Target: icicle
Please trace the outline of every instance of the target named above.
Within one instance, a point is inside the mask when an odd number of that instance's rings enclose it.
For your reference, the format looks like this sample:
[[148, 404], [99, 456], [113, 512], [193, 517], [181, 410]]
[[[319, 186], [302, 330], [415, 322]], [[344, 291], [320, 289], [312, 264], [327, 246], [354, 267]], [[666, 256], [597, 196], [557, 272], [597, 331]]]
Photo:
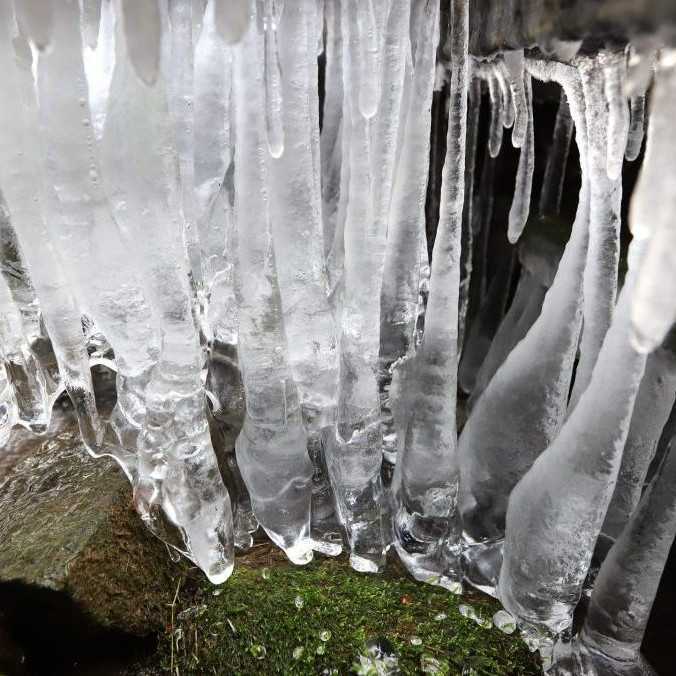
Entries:
[[[393, 363], [413, 350], [420, 289], [421, 248], [426, 252], [424, 210], [421, 206], [424, 202], [427, 185], [429, 162], [429, 127], [436, 66], [435, 60], [438, 37], [438, 15], [434, 3], [426, 3], [417, 21], [416, 50], [416, 63], [408, 97], [408, 107], [401, 115], [405, 123], [396, 176], [389, 213], [386, 254], [381, 297], [380, 355], [381, 365], [381, 399], [383, 403], [384, 444], [383, 451], [386, 462], [395, 463], [398, 444], [390, 409], [390, 387]], [[404, 15], [405, 38], [399, 48], [405, 47], [408, 34], [408, 17]], [[408, 2], [401, 3], [407, 9]], [[383, 87], [384, 95], [388, 88]]]
[[[270, 163], [271, 224], [276, 258], [280, 261], [277, 272], [288, 351], [289, 366], [299, 392], [304, 426], [309, 435], [308, 448], [321, 454], [321, 435], [327, 431], [335, 416], [337, 377], [338, 371], [336, 329], [327, 296], [327, 282], [322, 244], [321, 202], [312, 149], [308, 142], [318, 130], [313, 128], [319, 121], [312, 115], [311, 106], [317, 104], [317, 78], [307, 65], [315, 62], [316, 0], [299, 0], [285, 7], [279, 30], [279, 48], [284, 104], [281, 121], [285, 129], [286, 149], [280, 159]], [[336, 554], [340, 552], [338, 529], [333, 513], [333, 499], [328, 484], [322, 490], [326, 501], [320, 508], [326, 517], [324, 526], [314, 523], [323, 531], [312, 534], [317, 546]], [[316, 463], [315, 474], [320, 470]]]
[[316, 0], [316, 53], [318, 57], [324, 52], [324, 30], [325, 24], [326, 0]]
[[[246, 416], [236, 444], [237, 460], [250, 493], [255, 515], [272, 540], [283, 549], [292, 562], [302, 564], [312, 560], [312, 542], [310, 536], [310, 520], [312, 467], [307, 452], [307, 435], [302, 425], [300, 396], [289, 367], [289, 354], [272, 237], [274, 207], [269, 197], [269, 180], [272, 161], [265, 149], [267, 144], [264, 80], [265, 38], [257, 29], [254, 21], [234, 52], [233, 89], [236, 128], [235, 193], [238, 237], [239, 352], [246, 395]], [[296, 14], [289, 6], [290, 16], [283, 20], [291, 22]], [[306, 41], [302, 40], [295, 48], [306, 49]]]
[[394, 521], [395, 544], [400, 557], [414, 577], [457, 590], [460, 584], [459, 558], [460, 532], [457, 510], [458, 474], [456, 456], [456, 389], [458, 342], [458, 293], [460, 274], [460, 252], [464, 191], [467, 96], [469, 84], [468, 33], [469, 1], [454, 0], [451, 4], [451, 27], [450, 44], [452, 56], [449, 117], [446, 158], [444, 163], [439, 226], [434, 245], [430, 290], [423, 339], [415, 355], [406, 365], [409, 410], [401, 459], [396, 466], [394, 483], [396, 506]]
[[[459, 443], [459, 458], [461, 473], [461, 505], [465, 530], [471, 540], [478, 543], [478, 556], [484, 543], [499, 541], [504, 532], [504, 517], [508, 499], [513, 487], [557, 434], [565, 413], [570, 382], [581, 322], [582, 284], [588, 240], [589, 187], [587, 177], [587, 153], [583, 95], [578, 73], [570, 66], [528, 61], [529, 70], [536, 78], [559, 81], [564, 87], [576, 125], [576, 139], [580, 152], [583, 175], [577, 212], [571, 236], [559, 265], [555, 279], [545, 298], [540, 315], [527, 334], [509, 354], [477, 402], [463, 430]], [[493, 569], [488, 578], [495, 584], [497, 570]]]
[[568, 410], [573, 410], [591, 379], [591, 374], [604, 338], [612, 319], [616, 298], [619, 260], [622, 188], [621, 178], [610, 179], [606, 170], [609, 149], [624, 156], [624, 146], [615, 146], [609, 136], [609, 111], [606, 115], [602, 62], [600, 57], [579, 57], [578, 62], [582, 76], [587, 104], [587, 116], [589, 147], [589, 172], [591, 192], [590, 211], [590, 234], [588, 258], [584, 279], [584, 324], [580, 347], [580, 356]]
[[96, 452], [100, 439], [100, 429], [80, 320], [80, 312], [65, 276], [58, 256], [51, 245], [44, 218], [46, 200], [42, 191], [42, 168], [38, 160], [40, 156], [40, 142], [34, 86], [28, 45], [11, 33], [13, 18], [9, 2], [0, 4], [0, 67], [5, 75], [4, 88], [7, 99], [0, 112], [0, 183], [37, 294], [41, 301], [44, 320], [50, 335], [66, 389], [74, 404], [83, 440], [91, 452]]
[[608, 176], [611, 180], [618, 179], [621, 175], [629, 127], [629, 113], [624, 88], [626, 69], [626, 65], [624, 52], [614, 53], [607, 51], [600, 53], [599, 59], [603, 74], [605, 98], [608, 108], [607, 134], [608, 138], [606, 168]]
[[279, 158], [284, 151], [285, 143], [283, 120], [283, 104], [278, 41], [278, 29], [283, 7], [282, 0], [265, 0], [263, 22], [265, 52], [264, 61], [265, 105], [267, 140], [270, 155], [274, 158]]
[[[377, 32], [376, 17], [374, 6], [374, 0], [357, 0], [356, 25], [359, 34], [360, 56], [359, 90], [358, 94], [359, 110], [364, 117], [368, 119], [374, 116], [378, 108], [380, 93], [380, 86], [378, 74], [379, 56], [379, 36]], [[351, 2], [356, 0], [346, 0]]]
[[572, 673], [595, 673], [626, 675], [656, 673], [640, 653], [641, 646], [658, 588], [676, 533], [676, 493], [673, 488], [676, 477], [676, 453], [673, 447], [658, 476], [648, 488], [625, 530], [609, 553], [597, 577], [581, 632], [571, 645], [562, 644], [555, 652], [555, 663], [551, 673], [560, 676]]
[[217, 29], [226, 44], [230, 45], [239, 43], [246, 32], [250, 22], [250, 0], [214, 0], [215, 21]]
[[33, 43], [38, 50], [43, 51], [50, 45], [54, 21], [53, 3], [42, 0], [15, 0], [14, 4], [18, 23], [21, 31], [28, 40]]
[[502, 142], [503, 130], [503, 105], [504, 105], [499, 86], [495, 77], [490, 75], [487, 79], [489, 90], [489, 94], [491, 105], [491, 113], [488, 145], [491, 157], [496, 158], [499, 154]]
[[666, 424], [674, 404], [676, 393], [676, 331], [672, 330], [664, 344], [651, 353], [647, 359], [646, 368], [636, 400], [630, 427], [612, 500], [608, 508], [602, 531], [605, 536], [613, 540], [619, 537], [640, 499], [650, 464], [654, 458], [661, 432]]
[[514, 99], [510, 82], [510, 76], [503, 58], [496, 58], [494, 73], [501, 91], [503, 103], [503, 121], [505, 128], [512, 128], [515, 121], [515, 108]]
[[92, 50], [97, 49], [101, 16], [102, 4], [103, 0], [82, 0], [82, 16], [83, 32], [85, 43]]
[[513, 199], [509, 214], [508, 237], [510, 243], [515, 243], [521, 235], [528, 219], [530, 204], [534, 166], [534, 132], [532, 90], [531, 76], [525, 73], [524, 88], [526, 100], [527, 120], [527, 133], [520, 146], [520, 155]]
[[233, 565], [233, 536], [230, 500], [219, 473], [206, 419], [202, 375], [203, 356], [192, 314], [192, 298], [180, 219], [180, 195], [173, 121], [170, 114], [165, 83], [161, 75], [151, 87], [136, 77], [124, 33], [118, 29], [116, 36], [116, 60], [101, 151], [102, 174], [109, 201], [127, 253], [143, 282], [150, 306], [156, 311], [161, 341], [142, 392], [145, 400], [145, 413], [137, 440], [138, 482], [134, 491], [134, 502], [144, 520], [155, 533], [191, 558], [215, 582], [222, 582], [231, 574]]
[[676, 296], [673, 292], [676, 249], [676, 232], [671, 215], [676, 212], [676, 194], [673, 190], [674, 172], [673, 159], [676, 155], [676, 139], [672, 127], [672, 116], [676, 108], [676, 51], [664, 50], [651, 99], [651, 109], [646, 156], [631, 207], [631, 228], [635, 237], [653, 234], [641, 268], [632, 310], [633, 340], [637, 348], [647, 352], [659, 345], [676, 319]]
[[551, 146], [548, 155], [542, 185], [539, 204], [539, 211], [541, 216], [548, 215], [559, 215], [570, 146], [574, 129], [574, 124], [570, 112], [568, 103], [564, 93], [562, 92], [557, 113]]
[[525, 86], [524, 59], [523, 49], [516, 51], [505, 51], [503, 55], [506, 73], [511, 90], [515, 114], [514, 123], [512, 129], [512, 143], [515, 148], [521, 148], [527, 137], [530, 114]]
[[151, 86], [157, 81], [160, 65], [161, 31], [162, 31], [160, 11], [158, 0], [120, 0], [126, 41], [128, 46], [129, 58], [137, 75], [145, 84]]
[[645, 95], [639, 95], [630, 98], [630, 121], [627, 144], [625, 152], [625, 158], [629, 161], [633, 161], [637, 159], [640, 153], [643, 141], [645, 129]]

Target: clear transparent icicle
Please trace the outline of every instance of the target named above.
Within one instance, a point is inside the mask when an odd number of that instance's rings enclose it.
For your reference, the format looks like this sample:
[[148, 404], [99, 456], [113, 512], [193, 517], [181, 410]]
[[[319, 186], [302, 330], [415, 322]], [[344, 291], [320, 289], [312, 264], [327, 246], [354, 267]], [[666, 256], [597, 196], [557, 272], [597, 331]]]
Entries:
[[630, 98], [630, 123], [628, 133], [627, 144], [625, 152], [625, 159], [629, 161], [633, 161], [637, 159], [640, 153], [642, 147], [645, 131], [645, 113], [646, 99], [645, 95], [638, 95]]
[[[358, 30], [359, 38], [359, 71], [358, 108], [362, 115], [368, 119], [373, 117], [377, 112], [380, 95], [379, 66], [379, 36], [377, 31], [376, 14], [374, 7], [375, 0], [358, 0], [356, 10], [356, 23], [352, 26]], [[387, 3], [380, 5], [386, 7]], [[350, 3], [354, 0], [346, 0]]]
[[[629, 314], [634, 286], [631, 270], [621, 294], [612, 324], [606, 336], [589, 385], [552, 444], [539, 456], [511, 494], [506, 519], [506, 532], [498, 595], [506, 609], [522, 623], [555, 635], [571, 627], [573, 611], [580, 597], [593, 552], [614, 487], [631, 418], [633, 406], [645, 365], [645, 358], [631, 346], [629, 338]], [[639, 256], [643, 242], [633, 242], [631, 255]]]
[[621, 220], [622, 185], [621, 178], [612, 179], [608, 175], [606, 168], [608, 152], [619, 152], [623, 158], [624, 146], [615, 146], [610, 137], [610, 110], [606, 105], [604, 94], [603, 57], [581, 57], [578, 62], [585, 92], [589, 149], [590, 204], [589, 249], [584, 278], [584, 323], [580, 347], [580, 356], [569, 404], [570, 411], [575, 407], [591, 378], [591, 374], [605, 335], [611, 322], [616, 300], [620, 243], [619, 239]]
[[344, 233], [344, 285], [341, 310], [340, 365], [337, 423], [326, 446], [327, 465], [337, 500], [339, 515], [346, 529], [351, 552], [351, 565], [358, 570], [374, 572], [384, 565], [385, 540], [382, 519], [382, 484], [380, 476], [382, 449], [377, 378], [379, 344], [380, 293], [386, 234], [375, 214], [373, 187], [371, 129], [373, 122], [361, 114], [357, 98], [362, 77], [360, 39], [357, 29], [359, 8], [354, 0], [348, 0], [341, 12], [343, 44], [343, 137], [347, 139], [343, 148], [342, 163], [347, 172], [348, 185], [341, 184], [341, 208], [345, 210]]
[[539, 215], [559, 215], [561, 203], [570, 147], [574, 129], [574, 124], [565, 95], [562, 91], [558, 108], [552, 140], [547, 159], [539, 201]]
[[525, 137], [519, 146], [520, 154], [512, 203], [509, 214], [508, 229], [508, 241], [513, 244], [519, 239], [528, 219], [529, 214], [533, 175], [535, 162], [534, 157], [535, 150], [532, 83], [530, 74], [525, 71], [523, 88], [525, 95], [525, 100], [527, 121]]
[[233, 537], [230, 501], [219, 472], [209, 434], [202, 380], [203, 354], [193, 319], [192, 298], [180, 219], [180, 189], [177, 183], [178, 161], [164, 77], [159, 77], [151, 87], [136, 76], [123, 31], [116, 31], [116, 61], [101, 152], [104, 185], [129, 256], [142, 277], [149, 302], [158, 314], [161, 338], [158, 358], [144, 387], [145, 413], [137, 444], [138, 480], [134, 493], [136, 508], [153, 531], [192, 559], [215, 582], [222, 582], [230, 575], [233, 565]]
[[263, 28], [264, 32], [264, 68], [265, 110], [268, 148], [272, 158], [279, 158], [283, 154], [285, 146], [285, 140], [283, 118], [284, 103], [282, 89], [280, 67], [278, 30], [283, 9], [283, 0], [264, 0]]
[[[387, 462], [394, 463], [399, 445], [392, 417], [390, 388], [393, 363], [413, 350], [419, 302], [422, 260], [419, 251], [426, 249], [424, 204], [428, 178], [429, 158], [429, 131], [436, 66], [435, 61], [438, 38], [438, 16], [434, 3], [424, 3], [416, 20], [416, 62], [409, 87], [407, 110], [402, 112], [404, 127], [396, 175], [389, 212], [386, 253], [381, 298], [380, 352], [381, 366], [381, 396], [383, 416], [383, 453]], [[406, 55], [408, 34], [408, 17], [405, 17], [405, 36], [398, 48]], [[382, 112], [385, 108], [387, 87], [384, 87]]]
[[603, 535], [613, 540], [619, 537], [640, 499], [650, 464], [655, 456], [660, 436], [672, 410], [676, 393], [676, 331], [672, 330], [664, 344], [651, 353], [648, 357], [644, 374], [635, 403], [631, 423], [613, 496], [607, 512], [602, 530]]
[[26, 41], [13, 33], [14, 19], [9, 2], [0, 5], [0, 65], [4, 74], [4, 89], [7, 99], [0, 112], [0, 183], [21, 248], [37, 295], [40, 299], [44, 321], [50, 336], [64, 384], [74, 404], [83, 440], [91, 453], [97, 452], [100, 439], [100, 428], [80, 319], [81, 314], [61, 266], [60, 260], [50, 241], [45, 222], [46, 199], [42, 188], [43, 171], [40, 161], [41, 151], [30, 47]]
[[458, 349], [458, 294], [460, 274], [460, 250], [463, 211], [467, 101], [469, 83], [468, 30], [469, 0], [454, 0], [451, 5], [450, 44], [452, 57], [449, 118], [446, 156], [443, 171], [440, 217], [433, 253], [429, 296], [422, 342], [415, 355], [405, 363], [408, 416], [402, 425], [405, 430], [402, 458], [396, 464], [394, 483], [396, 510], [394, 517], [395, 545], [401, 559], [415, 578], [455, 589], [460, 585], [459, 559], [460, 539], [459, 515], [457, 509], [458, 487], [456, 413], [456, 388]]
[[242, 38], [247, 30], [250, 22], [250, 0], [214, 0], [215, 23], [218, 31], [225, 43], [229, 45], [238, 43]]
[[54, 3], [41, 0], [15, 0], [14, 4], [16, 13], [16, 18], [20, 29], [23, 34], [38, 50], [43, 51], [50, 46], [54, 20]]
[[[278, 45], [282, 74], [282, 96], [284, 100], [281, 121], [285, 130], [286, 149], [279, 159], [270, 162], [270, 188], [271, 225], [276, 258], [279, 262], [277, 272], [290, 369], [299, 392], [304, 424], [309, 436], [309, 448], [315, 456], [315, 497], [322, 496], [324, 504], [314, 506], [325, 514], [326, 525], [315, 521], [315, 545], [335, 554], [340, 551], [340, 536], [333, 513], [333, 498], [323, 469], [321, 433], [334, 423], [338, 369], [336, 329], [327, 294], [328, 288], [322, 243], [321, 199], [311, 147], [308, 141], [316, 131], [313, 126], [319, 122], [311, 113], [311, 106], [318, 105], [317, 76], [311, 67], [316, 61], [314, 34], [316, 19], [316, 0], [299, 0], [286, 5], [279, 28]], [[323, 476], [322, 485], [318, 485], [320, 471]]]
[[515, 148], [521, 148], [526, 139], [528, 133], [529, 113], [529, 107], [526, 94], [525, 83], [524, 58], [523, 50], [504, 51], [503, 56], [505, 67], [505, 72], [512, 94], [512, 98], [515, 114], [512, 130], [512, 143]]
[[298, 564], [306, 563], [312, 559], [312, 542], [310, 536], [310, 520], [312, 467], [307, 452], [307, 435], [302, 425], [300, 396], [291, 372], [272, 238], [273, 207], [269, 197], [270, 163], [265, 115], [264, 64], [265, 38], [253, 21], [242, 40], [234, 50], [233, 91], [235, 110], [236, 135], [235, 188], [238, 236], [239, 353], [246, 396], [246, 411], [244, 424], [236, 443], [237, 460], [250, 493], [255, 515], [272, 540], [283, 549], [291, 561]]
[[676, 50], [663, 50], [652, 93], [646, 153], [640, 177], [631, 206], [631, 228], [634, 236], [646, 236], [653, 233], [646, 255], [642, 262], [632, 309], [633, 341], [638, 348], [647, 352], [658, 346], [676, 320], [676, 295], [673, 291], [676, 283], [676, 230], [672, 216], [676, 211], [676, 194], [673, 189], [675, 174], [673, 159], [676, 155], [676, 137], [673, 133], [672, 117], [676, 107]]
[[[529, 69], [536, 78], [560, 81], [566, 93], [576, 125], [576, 139], [582, 160], [582, 181], [577, 212], [571, 235], [558, 268], [555, 279], [545, 298], [540, 315], [527, 334], [508, 355], [473, 408], [459, 441], [459, 458], [461, 474], [461, 505], [465, 530], [472, 541], [484, 542], [499, 541], [504, 533], [504, 521], [508, 498], [514, 486], [538, 456], [556, 436], [564, 417], [581, 322], [583, 272], [587, 254], [589, 199], [586, 156], [587, 152], [584, 101], [579, 75], [575, 69], [566, 65], [529, 62]], [[498, 571], [492, 570], [493, 585]]]
[[145, 84], [152, 86], [158, 78], [160, 66], [160, 56], [162, 37], [162, 23], [159, 4], [158, 0], [120, 0], [121, 4], [120, 8], [129, 58], [137, 75]]
[[613, 52], [609, 51], [602, 51], [599, 56], [600, 64], [603, 75], [605, 98], [608, 110], [607, 134], [608, 138], [606, 165], [607, 176], [612, 180], [620, 179], [627, 142], [630, 121], [629, 112], [625, 91], [626, 61], [624, 51]]

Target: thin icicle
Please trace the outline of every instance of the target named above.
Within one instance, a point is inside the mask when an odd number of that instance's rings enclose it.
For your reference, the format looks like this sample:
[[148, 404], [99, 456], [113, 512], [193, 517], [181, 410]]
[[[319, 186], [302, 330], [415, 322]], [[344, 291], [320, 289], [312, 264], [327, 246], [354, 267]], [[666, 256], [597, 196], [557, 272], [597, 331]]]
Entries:
[[[513, 244], [519, 239], [527, 222], [529, 214], [531, 197], [532, 183], [535, 162], [534, 157], [535, 148], [532, 91], [532, 83], [530, 73], [524, 73], [524, 86], [527, 121], [526, 134], [520, 146], [520, 153], [513, 199], [509, 214], [508, 235], [509, 242]], [[517, 119], [515, 129], [518, 123]]]
[[217, 29], [226, 44], [231, 45], [240, 42], [246, 31], [250, 22], [250, 0], [214, 0], [215, 14], [215, 21]]
[[512, 143], [515, 148], [521, 148], [526, 139], [528, 133], [529, 115], [529, 106], [525, 86], [524, 61], [524, 55], [523, 50], [518, 50], [514, 51], [505, 51], [503, 55], [505, 66], [505, 70], [511, 90], [515, 114], [514, 123], [512, 129]]
[[613, 181], [621, 176], [629, 129], [629, 112], [625, 93], [626, 61], [624, 52], [614, 52], [606, 51], [600, 53], [600, 62], [604, 78], [604, 86], [605, 98], [608, 109], [608, 117], [607, 130], [608, 138], [606, 168], [608, 176]]
[[279, 56], [278, 39], [278, 29], [283, 7], [283, 0], [265, 0], [263, 21], [264, 39], [264, 70], [266, 126], [267, 132], [267, 142], [270, 155], [274, 158], [280, 158], [284, 150], [285, 142], [283, 120], [283, 103]]
[[455, 591], [460, 587], [459, 553], [460, 529], [457, 502], [458, 486], [456, 414], [456, 389], [458, 346], [458, 294], [460, 275], [460, 251], [463, 212], [467, 101], [469, 82], [468, 34], [469, 0], [453, 0], [451, 4], [451, 22], [450, 43], [452, 58], [447, 148], [443, 171], [440, 219], [433, 252], [430, 288], [423, 339], [414, 357], [406, 363], [407, 416], [401, 461], [397, 462], [394, 482], [396, 509], [394, 520], [395, 545], [400, 556], [415, 579], [434, 582]]
[[379, 36], [377, 32], [376, 17], [374, 6], [374, 0], [357, 0], [357, 6], [356, 27], [358, 28], [360, 49], [360, 67], [358, 101], [361, 114], [368, 119], [374, 116], [378, 108], [380, 95], [380, 86], [378, 74], [379, 56]]
[[557, 113], [553, 136], [547, 159], [542, 185], [539, 204], [539, 211], [541, 216], [548, 215], [559, 215], [569, 153], [574, 129], [574, 125], [565, 93], [562, 92]]
[[503, 57], [498, 57], [495, 62], [495, 75], [502, 94], [503, 104], [503, 120], [505, 128], [512, 128], [515, 121], [515, 107], [513, 93], [510, 84], [510, 77]]
[[642, 147], [645, 130], [645, 111], [646, 99], [645, 95], [638, 95], [630, 98], [630, 122], [628, 134], [627, 144], [625, 152], [625, 159], [629, 161], [633, 161], [637, 159], [640, 153]]
[[122, 16], [130, 60], [138, 77], [146, 84], [152, 86], [157, 80], [159, 74], [162, 31], [160, 8], [157, 0], [121, 0]]
[[491, 108], [489, 135], [488, 141], [490, 156], [495, 159], [499, 154], [502, 143], [504, 124], [504, 102], [497, 79], [491, 72], [487, 78]]

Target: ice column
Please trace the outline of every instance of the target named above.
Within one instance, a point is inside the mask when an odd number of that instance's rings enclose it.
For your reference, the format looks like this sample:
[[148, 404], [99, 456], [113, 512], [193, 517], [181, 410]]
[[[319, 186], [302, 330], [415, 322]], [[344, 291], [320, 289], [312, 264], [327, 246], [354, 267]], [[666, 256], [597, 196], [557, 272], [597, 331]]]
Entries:
[[449, 117], [446, 156], [443, 172], [439, 225], [433, 251], [430, 290], [422, 342], [415, 354], [405, 365], [409, 407], [401, 459], [396, 466], [394, 482], [396, 509], [394, 518], [395, 544], [400, 557], [415, 578], [457, 590], [460, 584], [459, 565], [460, 531], [457, 507], [458, 487], [456, 413], [458, 299], [462, 218], [463, 212], [467, 98], [469, 82], [468, 37], [469, 0], [454, 0], [451, 4], [450, 44], [452, 56]]
[[258, 29], [256, 22], [252, 22], [241, 43], [235, 48], [233, 80], [236, 129], [235, 189], [238, 237], [239, 348], [246, 399], [246, 416], [236, 446], [237, 460], [250, 493], [255, 515], [270, 537], [294, 563], [306, 563], [312, 559], [312, 543], [310, 537], [311, 479], [312, 469], [307, 452], [307, 435], [302, 425], [300, 397], [289, 366], [289, 359], [277, 273], [271, 221], [273, 217], [268, 188], [271, 172], [266, 123], [264, 77], [264, 37]]

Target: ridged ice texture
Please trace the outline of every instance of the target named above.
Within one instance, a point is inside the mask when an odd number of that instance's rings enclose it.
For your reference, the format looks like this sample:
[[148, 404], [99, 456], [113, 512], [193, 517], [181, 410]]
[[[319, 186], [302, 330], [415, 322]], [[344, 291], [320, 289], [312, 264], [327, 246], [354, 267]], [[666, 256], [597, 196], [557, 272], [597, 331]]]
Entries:
[[246, 397], [246, 413], [243, 427], [236, 441], [237, 460], [250, 493], [255, 516], [270, 537], [294, 563], [306, 563], [312, 559], [312, 543], [310, 537], [311, 479], [312, 468], [307, 452], [307, 435], [302, 425], [300, 397], [290, 367], [273, 241], [272, 208], [268, 188], [271, 172], [266, 121], [263, 59], [266, 38], [253, 20], [242, 40], [234, 50], [233, 93], [236, 113], [235, 186], [238, 238], [239, 355]]
[[676, 106], [676, 53], [672, 50], [666, 50], [662, 53], [660, 66], [652, 93], [646, 153], [643, 167], [631, 206], [631, 229], [635, 237], [651, 237], [649, 247], [643, 260], [632, 309], [633, 341], [638, 348], [647, 352], [660, 345], [676, 318], [676, 296], [673, 292], [676, 268], [676, 229], [670, 216], [676, 208], [676, 194], [667, 186], [672, 186], [675, 174], [672, 159], [676, 153], [676, 137], [673, 133], [671, 119]]
[[558, 267], [555, 279], [545, 298], [540, 315], [527, 334], [508, 355], [476, 403], [460, 437], [458, 453], [461, 473], [461, 505], [465, 529], [472, 539], [482, 541], [500, 539], [504, 533], [504, 521], [508, 498], [512, 489], [542, 451], [547, 448], [558, 432], [564, 417], [581, 322], [583, 273], [587, 255], [589, 206], [585, 105], [579, 74], [570, 66], [529, 61], [529, 70], [535, 78], [559, 81], [565, 90], [576, 125], [576, 139], [582, 161], [582, 182], [576, 215], [570, 239]]
[[[607, 333], [589, 385], [554, 441], [537, 459], [511, 493], [506, 518], [506, 531], [498, 594], [506, 610], [524, 624], [556, 635], [571, 626], [573, 611], [580, 597], [592, 554], [614, 487], [630, 423], [634, 402], [645, 366], [645, 356], [637, 352], [630, 343], [629, 315], [634, 287], [631, 274], [622, 290], [611, 328]], [[638, 258], [643, 242], [634, 245], [634, 255]]]
[[604, 91], [603, 54], [596, 57], [578, 57], [578, 66], [581, 73], [585, 95], [589, 146], [590, 207], [589, 248], [584, 278], [584, 323], [580, 347], [580, 357], [569, 405], [571, 410], [575, 407], [591, 378], [592, 371], [605, 335], [611, 322], [616, 299], [620, 242], [619, 238], [621, 219], [622, 185], [621, 178], [611, 178], [607, 171], [608, 157], [614, 163], [616, 159], [614, 153], [619, 153], [621, 162], [624, 156], [624, 145], [618, 147], [612, 139], [610, 127], [612, 107], [607, 106]]
[[[125, 34], [117, 26], [115, 70], [109, 100], [101, 152], [104, 183], [126, 250], [144, 282], [145, 292], [157, 315], [161, 337], [158, 356], [144, 383], [145, 415], [137, 443], [138, 481], [134, 491], [135, 503], [147, 524], [157, 533], [193, 559], [215, 583], [227, 579], [233, 567], [233, 538], [230, 502], [219, 473], [209, 434], [201, 376], [204, 358], [192, 314], [192, 298], [180, 219], [180, 195], [176, 149], [164, 76], [159, 71], [153, 86], [138, 78], [127, 49]], [[168, 39], [166, 25], [161, 33]]]
[[439, 226], [435, 239], [429, 294], [423, 339], [414, 356], [403, 365], [407, 407], [407, 419], [398, 423], [404, 430], [402, 456], [396, 465], [394, 482], [395, 498], [394, 530], [396, 547], [401, 559], [414, 577], [453, 589], [460, 585], [459, 563], [460, 527], [457, 505], [458, 487], [456, 412], [458, 293], [460, 274], [460, 250], [463, 211], [467, 100], [470, 75], [468, 53], [469, 0], [453, 0], [451, 5], [450, 44], [452, 58], [448, 133], [442, 182]]

